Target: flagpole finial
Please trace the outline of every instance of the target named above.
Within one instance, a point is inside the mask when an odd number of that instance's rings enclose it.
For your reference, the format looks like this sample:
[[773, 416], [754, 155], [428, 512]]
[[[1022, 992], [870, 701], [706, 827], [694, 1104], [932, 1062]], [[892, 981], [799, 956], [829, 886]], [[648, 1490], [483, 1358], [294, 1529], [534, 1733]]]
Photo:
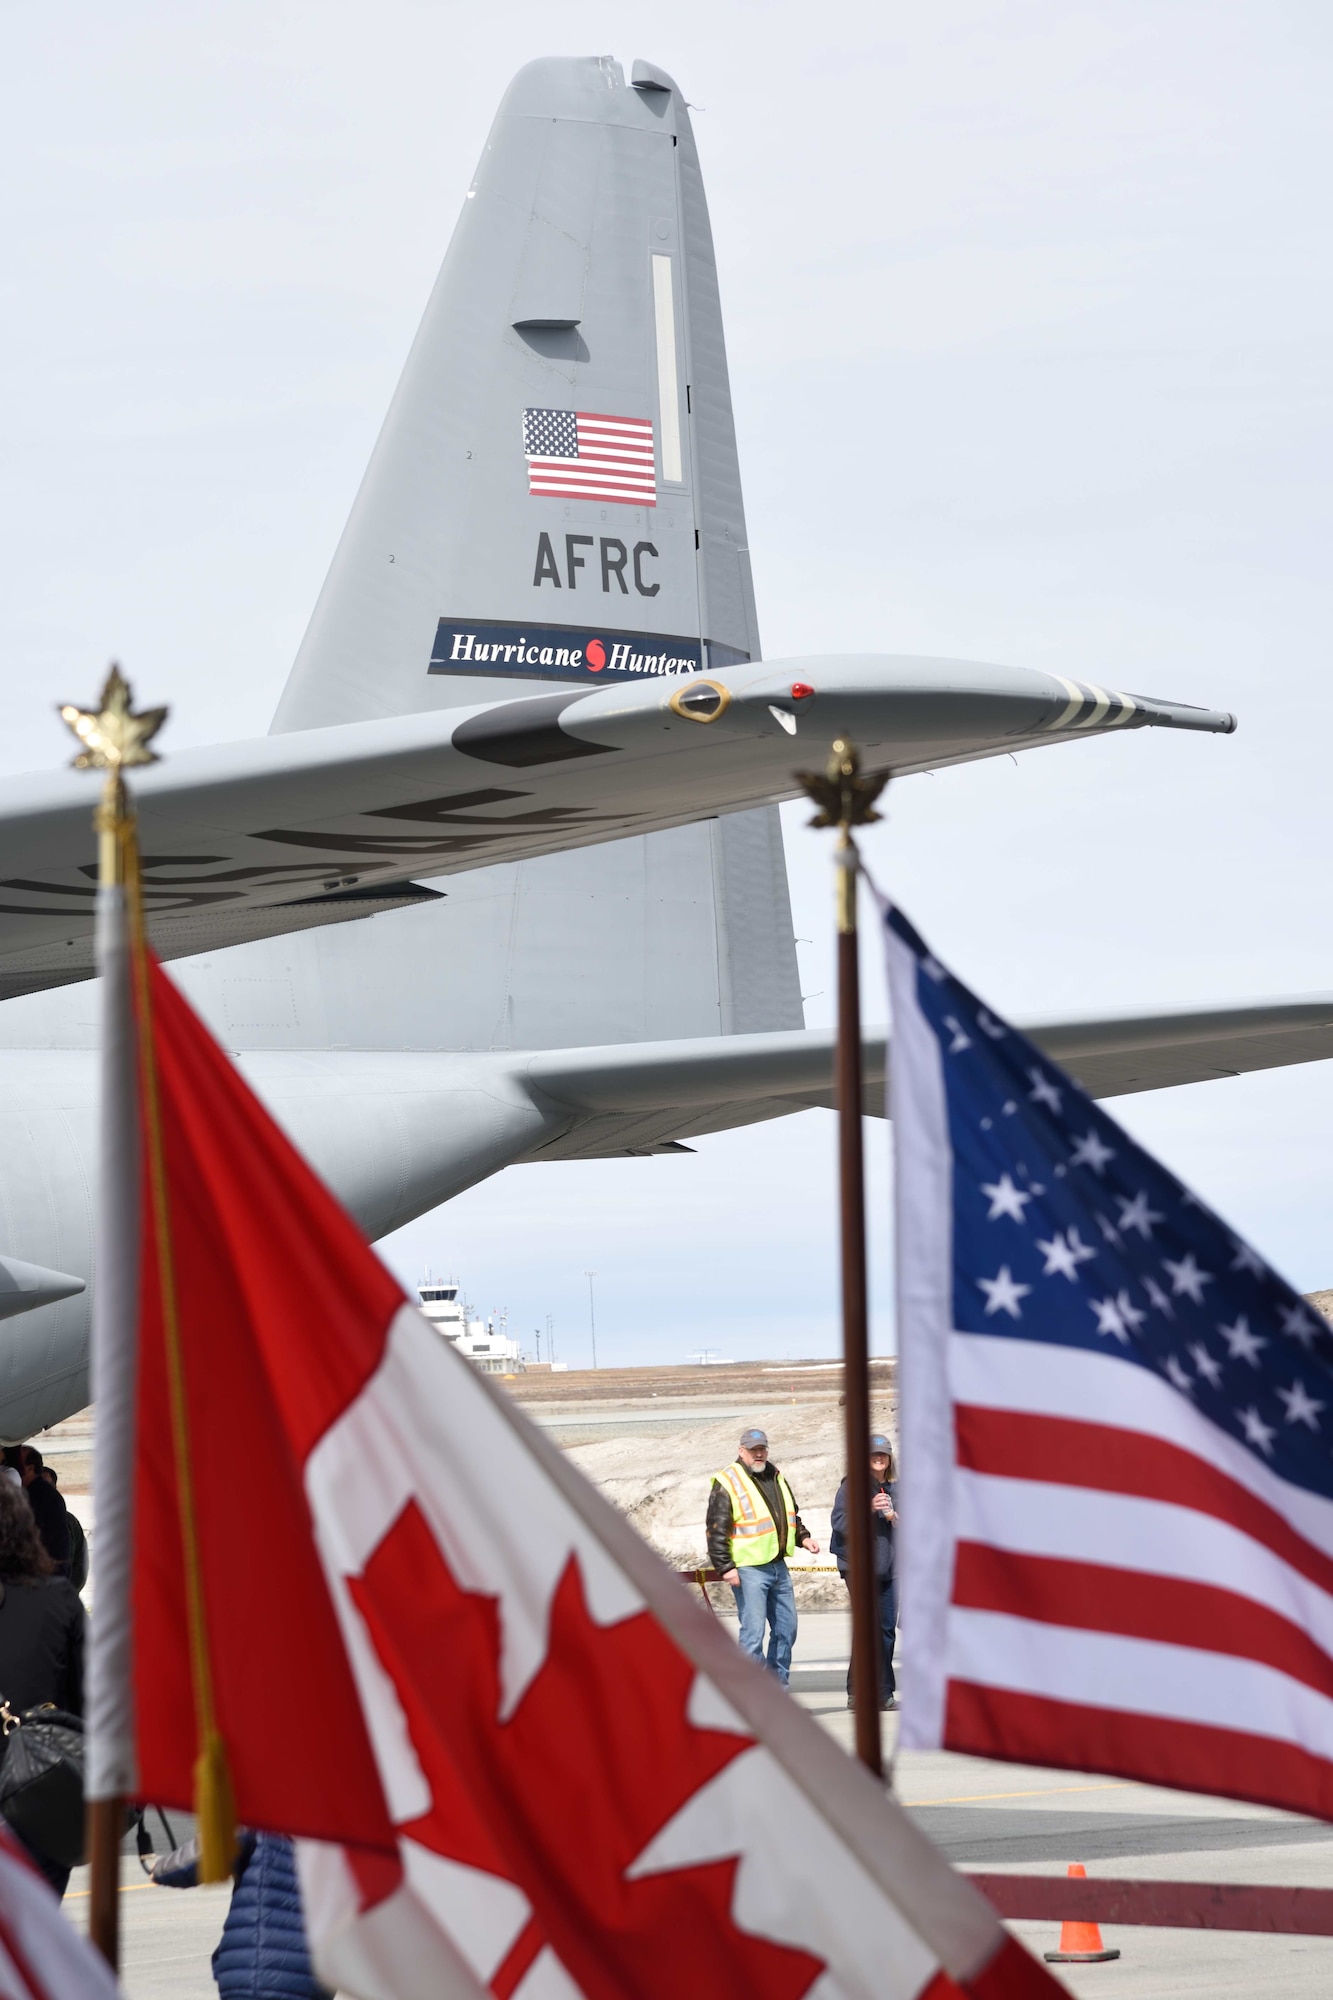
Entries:
[[130, 817], [123, 775], [127, 768], [159, 761], [158, 753], [148, 747], [169, 714], [166, 706], [135, 713], [132, 704], [132, 690], [117, 664], [111, 665], [96, 708], [84, 709], [69, 703], [59, 706], [60, 717], [83, 746], [71, 761], [76, 769], [103, 769], [107, 775], [94, 823], [100, 837], [99, 881], [106, 887], [124, 881], [124, 829]]
[[887, 769], [862, 776], [859, 753], [848, 738], [834, 740], [824, 772], [796, 771], [794, 777], [818, 811], [808, 825], [817, 828], [837, 826], [843, 830], [845, 844], [852, 828], [878, 821], [882, 816], [873, 808], [891, 775]]
[[74, 767], [108, 769], [118, 773], [129, 767], [158, 761], [158, 754], [147, 747], [166, 719], [169, 711], [166, 706], [137, 713], [132, 709], [132, 688], [114, 662], [103, 685], [99, 708], [84, 710], [73, 704], [63, 704], [59, 715], [84, 747], [72, 760]]
[[837, 865], [837, 917], [839, 933], [854, 931], [856, 874], [859, 862], [852, 830], [882, 819], [873, 806], [892, 775], [887, 769], [861, 776], [859, 752], [848, 738], [835, 739], [824, 772], [795, 771], [794, 777], [818, 811], [808, 825], [814, 828], [838, 827], [840, 836], [835, 857]]

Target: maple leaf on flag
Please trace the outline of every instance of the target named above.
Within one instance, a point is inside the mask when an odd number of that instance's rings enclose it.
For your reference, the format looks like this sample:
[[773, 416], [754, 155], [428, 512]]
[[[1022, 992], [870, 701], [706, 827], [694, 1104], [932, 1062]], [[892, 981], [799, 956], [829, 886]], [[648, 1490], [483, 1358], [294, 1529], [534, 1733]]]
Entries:
[[768, 2000], [799, 2000], [824, 1968], [821, 1959], [738, 1931], [731, 1911], [735, 1858], [633, 1879], [628, 1871], [652, 1840], [696, 1793], [754, 1742], [746, 1735], [694, 1726], [686, 1716], [695, 1670], [645, 1611], [606, 1628], [590, 1619], [576, 1557], [568, 1562], [551, 1602], [548, 1656], [509, 1717], [501, 1718], [499, 1609], [496, 1598], [459, 1589], [418, 1506], [411, 1502], [379, 1546], [351, 1591], [396, 1686], [433, 1798], [430, 1812], [400, 1831], [454, 1860], [503, 1871], [528, 1897], [534, 1909], [490, 1983], [497, 1996], [512, 1992], [547, 1942], [590, 2000], [614, 2000], [629, 1992], [648, 2000], [675, 2000], [697, 1979], [700, 1957], [728, 1966], [731, 1977], [761, 1986]]
[[[207, 1641], [239, 1817], [295, 1836], [311, 1952], [324, 1982], [359, 2000], [537, 2000], [538, 1993], [604, 2000], [760, 1990], [772, 2000], [939, 2000], [962, 1989], [987, 2000], [1053, 1996], [1057, 1988], [876, 1782], [740, 1651], [637, 1534], [500, 1387], [441, 1343], [152, 958], [147, 970]], [[137, 1453], [135, 1604], [134, 1753], [147, 1791], [163, 1804], [189, 1805], [197, 1739], [173, 1453]], [[142, 1438], [171, 1434], [163, 1310], [151, 1212], [145, 1215], [137, 1409]], [[275, 1697], [275, 1671], [291, 1676], [300, 1700]]]

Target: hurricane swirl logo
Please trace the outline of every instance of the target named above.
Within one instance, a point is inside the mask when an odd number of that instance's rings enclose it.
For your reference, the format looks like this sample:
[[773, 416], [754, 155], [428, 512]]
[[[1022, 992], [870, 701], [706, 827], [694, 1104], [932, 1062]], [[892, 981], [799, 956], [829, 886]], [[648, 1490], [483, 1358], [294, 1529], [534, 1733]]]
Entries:
[[600, 639], [594, 638], [589, 641], [585, 653], [585, 659], [590, 671], [599, 673], [605, 666], [607, 657], [605, 647]]

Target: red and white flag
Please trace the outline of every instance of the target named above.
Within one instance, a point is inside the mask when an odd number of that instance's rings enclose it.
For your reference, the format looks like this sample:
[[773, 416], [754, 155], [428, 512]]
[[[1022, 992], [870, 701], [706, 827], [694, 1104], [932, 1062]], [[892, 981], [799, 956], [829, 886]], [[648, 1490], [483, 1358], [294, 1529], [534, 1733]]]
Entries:
[[[310, 1943], [323, 1978], [361, 2000], [440, 2000], [440, 1995], [678, 1997], [761, 1989], [770, 1999], [1051, 1994], [1055, 1987], [876, 1782], [732, 1642], [625, 1522], [494, 1385], [444, 1346], [258, 1103], [160, 968], [150, 960], [151, 1064], [171, 1242], [167, 1264], [152, 1201], [144, 1202], [133, 1576], [133, 1739], [140, 1796], [188, 1806], [201, 1730], [199, 1661], [192, 1672], [180, 1467], [169, 1440], [185, 1436], [211, 1706], [225, 1745], [239, 1821], [296, 1834]], [[173, 1413], [168, 1334], [175, 1311], [183, 1405]]]
[[523, 447], [528, 469], [529, 494], [604, 501], [648, 507], [656, 506], [656, 478], [652, 419], [529, 407], [523, 414]]
[[0, 2000], [117, 2000], [119, 1986], [104, 1960], [69, 1923], [54, 1895], [7, 1831], [0, 1827]]
[[1289, 1285], [1037, 1047], [992, 1011], [931, 953], [900, 911], [886, 905], [905, 1474], [904, 1621], [913, 1638], [904, 1722], [909, 1744], [1128, 1777], [1333, 1817], [1333, 1332]]

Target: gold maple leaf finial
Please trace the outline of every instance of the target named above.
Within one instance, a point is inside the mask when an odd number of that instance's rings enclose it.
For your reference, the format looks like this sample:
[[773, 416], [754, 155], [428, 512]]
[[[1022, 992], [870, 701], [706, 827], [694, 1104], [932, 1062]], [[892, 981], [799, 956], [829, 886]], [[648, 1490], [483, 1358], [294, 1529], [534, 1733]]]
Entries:
[[848, 740], [839, 737], [834, 743], [824, 773], [798, 771], [793, 774], [809, 799], [820, 809], [808, 825], [816, 828], [838, 826], [849, 828], [877, 821], [882, 817], [874, 808], [874, 803], [892, 775], [888, 770], [861, 775], [859, 754]]
[[99, 709], [84, 710], [67, 703], [59, 708], [60, 717], [84, 746], [72, 761], [75, 769], [104, 768], [119, 774], [124, 768], [158, 761], [157, 753], [147, 747], [167, 717], [168, 710], [165, 706], [137, 713], [132, 710], [132, 690], [116, 664], [112, 666], [102, 691]]

